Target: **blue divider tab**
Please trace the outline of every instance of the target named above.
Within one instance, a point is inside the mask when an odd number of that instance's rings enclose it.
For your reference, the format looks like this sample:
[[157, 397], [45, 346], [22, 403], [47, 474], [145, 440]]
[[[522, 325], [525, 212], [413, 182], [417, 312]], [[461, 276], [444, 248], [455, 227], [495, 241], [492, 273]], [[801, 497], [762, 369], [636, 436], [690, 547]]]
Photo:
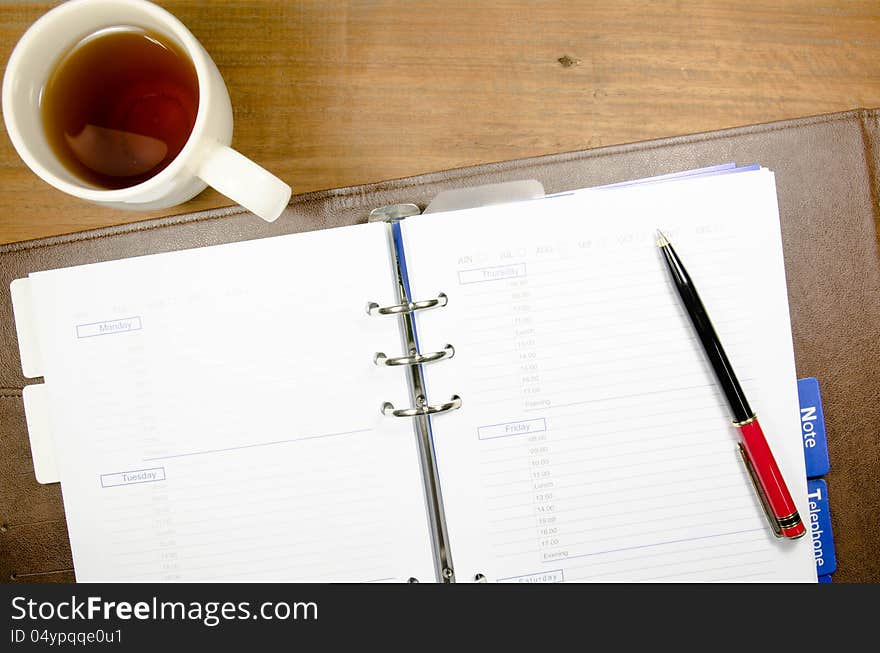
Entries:
[[808, 479], [808, 487], [809, 531], [813, 553], [819, 576], [832, 574], [836, 570], [837, 564], [830, 518], [826, 482], [821, 479]]
[[798, 380], [802, 442], [804, 449], [807, 477], [812, 478], [823, 476], [829, 472], [830, 466], [823, 409], [817, 378], [809, 377]]

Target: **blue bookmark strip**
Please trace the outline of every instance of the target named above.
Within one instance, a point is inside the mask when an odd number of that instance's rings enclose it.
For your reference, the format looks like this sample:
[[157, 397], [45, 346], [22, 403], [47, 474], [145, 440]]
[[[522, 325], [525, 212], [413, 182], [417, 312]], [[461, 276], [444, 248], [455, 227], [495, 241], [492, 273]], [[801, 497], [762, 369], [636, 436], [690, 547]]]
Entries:
[[821, 479], [808, 479], [808, 485], [809, 531], [813, 553], [819, 576], [832, 574], [836, 570], [837, 564], [829, 511], [829, 506], [826, 482]]
[[800, 418], [802, 438], [806, 466], [807, 478], [813, 478], [823, 476], [829, 472], [830, 464], [828, 451], [824, 416], [818, 381], [814, 378], [809, 377], [798, 380], [798, 391], [800, 406]]

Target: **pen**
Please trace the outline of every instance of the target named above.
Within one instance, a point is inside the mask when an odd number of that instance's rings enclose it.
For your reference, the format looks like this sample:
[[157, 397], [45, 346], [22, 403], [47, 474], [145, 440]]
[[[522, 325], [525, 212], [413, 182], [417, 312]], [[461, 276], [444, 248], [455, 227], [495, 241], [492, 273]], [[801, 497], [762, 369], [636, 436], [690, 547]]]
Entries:
[[658, 229], [656, 243], [663, 255], [675, 286], [730, 406], [734, 425], [740, 432], [739, 450], [774, 533], [777, 537], [798, 538], [805, 534], [806, 530], [760, 426], [757, 416], [750, 407], [743, 391], [693, 283], [687, 271], [666, 236]]

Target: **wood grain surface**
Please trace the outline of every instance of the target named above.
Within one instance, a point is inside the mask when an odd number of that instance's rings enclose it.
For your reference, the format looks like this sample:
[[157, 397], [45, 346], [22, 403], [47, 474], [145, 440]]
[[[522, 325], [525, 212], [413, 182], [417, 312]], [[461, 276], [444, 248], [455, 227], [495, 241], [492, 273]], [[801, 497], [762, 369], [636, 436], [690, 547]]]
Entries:
[[[404, 1], [168, 1], [159, 2], [182, 20], [211, 53], [227, 83], [236, 115], [233, 146], [284, 179], [298, 192], [371, 182], [460, 166], [715, 129], [880, 104], [880, 3], [812, 0], [597, 1], [461, 0]], [[14, 150], [4, 129], [0, 149], [0, 242], [10, 242], [232, 204], [211, 189], [182, 206], [160, 212], [127, 212], [95, 206], [57, 192], [27, 169]], [[56, 3], [0, 2], [0, 59], [4, 68], [13, 46], [31, 23]]]

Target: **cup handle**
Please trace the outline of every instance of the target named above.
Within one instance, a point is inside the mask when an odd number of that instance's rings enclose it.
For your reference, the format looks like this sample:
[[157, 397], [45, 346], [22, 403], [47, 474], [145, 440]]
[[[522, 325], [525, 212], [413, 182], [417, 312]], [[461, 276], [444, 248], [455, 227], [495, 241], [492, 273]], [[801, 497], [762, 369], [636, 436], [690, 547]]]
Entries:
[[269, 172], [230, 147], [217, 143], [197, 170], [197, 176], [210, 186], [266, 221], [271, 222], [278, 218], [288, 204], [292, 193], [291, 187]]

